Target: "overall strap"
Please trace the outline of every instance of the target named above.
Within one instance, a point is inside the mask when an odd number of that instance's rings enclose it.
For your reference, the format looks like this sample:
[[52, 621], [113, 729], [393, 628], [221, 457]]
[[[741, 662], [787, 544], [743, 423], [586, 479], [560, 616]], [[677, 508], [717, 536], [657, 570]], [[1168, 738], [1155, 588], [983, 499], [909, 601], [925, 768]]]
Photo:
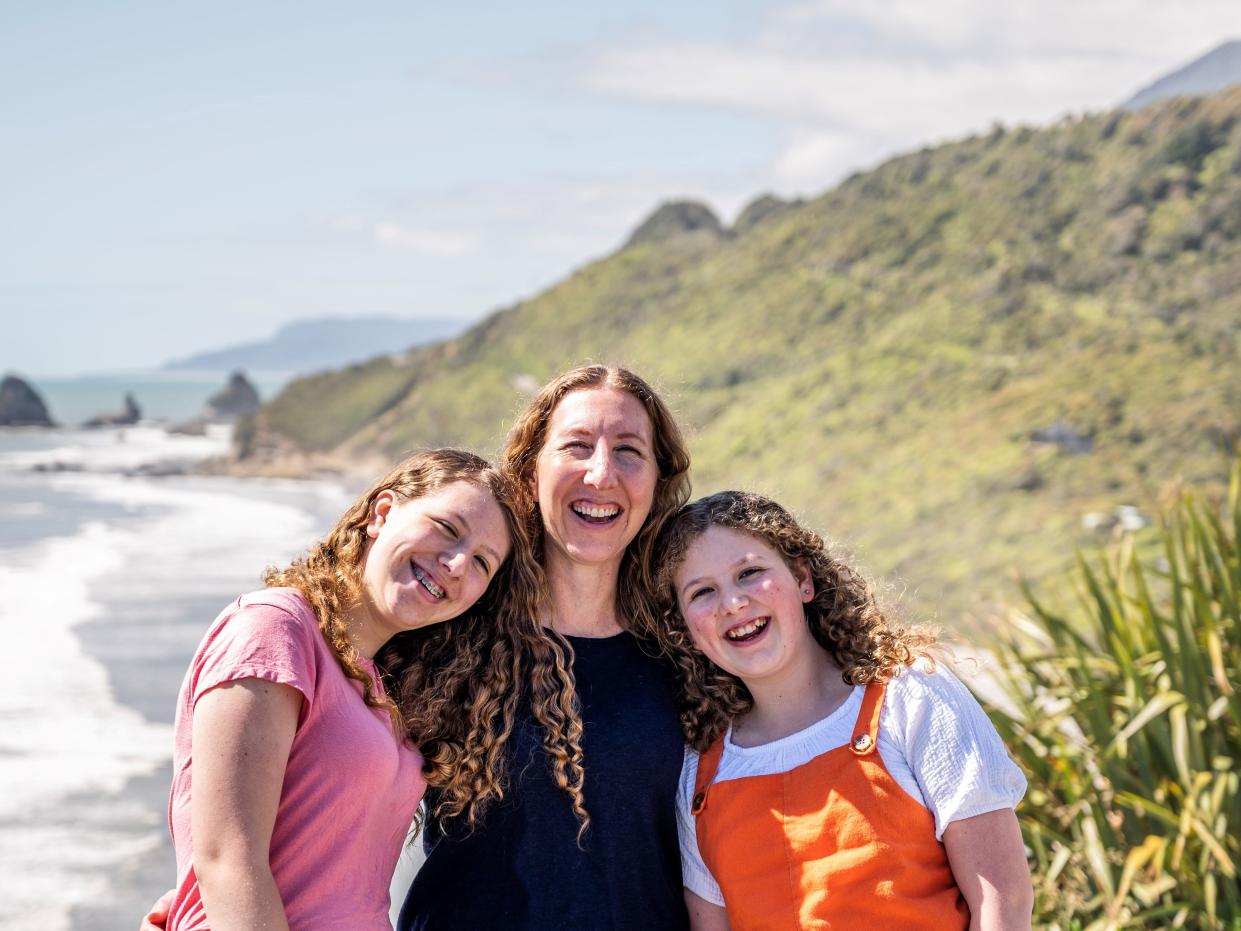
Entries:
[[867, 685], [857, 720], [854, 726], [850, 747], [855, 755], [864, 756], [876, 751], [880, 717], [886, 689], [886, 682], [873, 682]]
[[721, 735], [707, 750], [699, 755], [695, 785], [695, 794], [693, 798], [691, 811], [696, 817], [705, 807], [707, 791], [715, 777], [724, 747], [725, 735]]

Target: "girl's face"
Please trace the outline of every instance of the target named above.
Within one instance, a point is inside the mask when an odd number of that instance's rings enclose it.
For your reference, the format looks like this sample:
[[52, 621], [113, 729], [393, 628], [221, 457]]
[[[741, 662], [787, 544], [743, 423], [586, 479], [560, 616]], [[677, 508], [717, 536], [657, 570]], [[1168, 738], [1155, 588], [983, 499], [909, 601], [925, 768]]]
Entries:
[[816, 646], [806, 621], [804, 606], [814, 595], [813, 584], [804, 566], [789, 567], [780, 553], [755, 536], [713, 524], [690, 545], [675, 577], [677, 601], [695, 646], [716, 665], [746, 682], [775, 678], [791, 667], [795, 656]]
[[640, 401], [627, 392], [609, 387], [577, 390], [563, 397], [551, 415], [543, 447], [538, 454], [533, 481], [534, 496], [539, 505], [547, 542], [547, 560], [565, 560], [579, 564], [613, 564], [618, 568], [626, 547], [635, 538], [650, 513], [658, 477], [650, 418]]
[[461, 615], [478, 600], [510, 551], [510, 542], [504, 515], [489, 489], [459, 480], [418, 498], [402, 499], [390, 492], [381, 492], [372, 507], [367, 533], [370, 538], [362, 570], [362, 587], [373, 638], [378, 638], [380, 643], [399, 632], [427, 626]]

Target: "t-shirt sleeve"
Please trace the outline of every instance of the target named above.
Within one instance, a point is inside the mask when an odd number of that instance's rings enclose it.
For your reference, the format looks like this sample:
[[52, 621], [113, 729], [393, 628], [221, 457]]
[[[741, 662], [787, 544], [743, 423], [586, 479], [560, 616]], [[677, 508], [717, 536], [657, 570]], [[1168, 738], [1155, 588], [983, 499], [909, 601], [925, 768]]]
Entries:
[[697, 771], [698, 754], [687, 747], [677, 795], [677, 815], [684, 887], [704, 899], [723, 908], [724, 900], [720, 888], [701, 857], [697, 840], [696, 818], [692, 812], [692, 802]]
[[933, 672], [914, 667], [892, 681], [886, 702], [895, 702], [890, 710], [903, 734], [906, 758], [934, 818], [937, 840], [951, 822], [1002, 809], [1016, 807], [1028, 787], [1024, 775], [1010, 757], [990, 719], [965, 685], [940, 661]]
[[243, 600], [236, 610], [222, 618], [209, 634], [196, 658], [194, 674], [188, 699], [192, 707], [205, 692], [226, 683], [247, 678], [255, 678], [295, 688], [303, 695], [308, 709], [312, 700], [316, 678], [316, 638], [322, 637], [308, 607], [303, 610], [267, 603], [248, 603]]

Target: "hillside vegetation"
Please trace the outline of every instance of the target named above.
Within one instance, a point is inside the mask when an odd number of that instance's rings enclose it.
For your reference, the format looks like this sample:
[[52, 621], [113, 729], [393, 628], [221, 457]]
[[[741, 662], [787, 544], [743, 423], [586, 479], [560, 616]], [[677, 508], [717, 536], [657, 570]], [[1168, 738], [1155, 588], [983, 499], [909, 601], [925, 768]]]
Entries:
[[[252, 467], [323, 461], [373, 465], [416, 447], [452, 443], [493, 451], [527, 392], [560, 369], [583, 360], [622, 361], [662, 387], [690, 430], [696, 492], [741, 485], [775, 494], [819, 528], [852, 546], [869, 572], [897, 581], [918, 615], [956, 626], [1011, 584], [1012, 567], [1035, 580], [1072, 559], [1072, 547], [1091, 542], [1082, 517], [1128, 504], [1149, 509], [1165, 476], [1183, 476], [1208, 488], [1221, 483], [1241, 421], [1241, 88], [1218, 96], [1069, 120], [1045, 129], [1005, 129], [896, 158], [811, 201], [786, 205], [766, 199], [732, 230], [704, 221], [697, 209], [674, 211], [614, 254], [586, 266], [536, 297], [490, 317], [456, 340], [291, 384], [239, 436], [239, 455]], [[695, 219], [680, 226], [663, 220], [680, 212]]]
[[1241, 854], [1241, 777], [1235, 767], [1241, 744], [1241, 458], [1234, 467], [1226, 502], [1207, 502], [1189, 488], [1168, 509], [1151, 537], [1160, 545], [1140, 558], [1130, 537], [1082, 558], [1071, 574], [1075, 596], [1052, 606], [1029, 591], [1028, 614], [1013, 620], [1003, 649], [1011, 707], [991, 714], [1031, 784], [1019, 814], [1033, 864], [1036, 891], [1035, 926], [1048, 929], [1192, 928], [1241, 929], [1241, 886], [1236, 865]]

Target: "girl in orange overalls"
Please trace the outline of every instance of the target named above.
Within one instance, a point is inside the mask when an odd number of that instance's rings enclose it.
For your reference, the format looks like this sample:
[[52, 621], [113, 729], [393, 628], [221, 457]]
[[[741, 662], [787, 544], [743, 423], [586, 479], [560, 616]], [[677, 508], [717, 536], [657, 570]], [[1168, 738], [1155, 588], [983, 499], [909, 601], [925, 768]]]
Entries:
[[684, 506], [661, 536], [660, 580], [672, 633], [682, 639], [683, 719], [689, 744], [679, 800], [684, 883], [694, 931], [828, 929], [1028, 929], [1032, 904], [1030, 876], [1014, 809], [1026, 785], [982, 709], [956, 678], [928, 656], [935, 637], [927, 630], [889, 627], [868, 585], [775, 501], [740, 492], [722, 492]]

